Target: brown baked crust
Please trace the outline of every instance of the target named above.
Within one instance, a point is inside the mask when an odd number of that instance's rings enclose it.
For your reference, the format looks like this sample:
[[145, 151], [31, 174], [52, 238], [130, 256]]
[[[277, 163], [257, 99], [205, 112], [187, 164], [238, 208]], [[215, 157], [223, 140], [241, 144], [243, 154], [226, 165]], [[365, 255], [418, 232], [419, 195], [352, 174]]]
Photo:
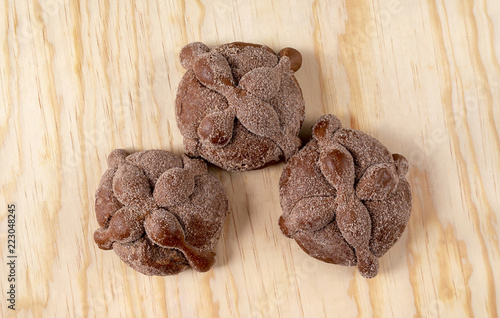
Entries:
[[300, 140], [298, 136], [304, 117], [304, 109], [305, 105], [301, 90], [293, 74], [301, 65], [301, 57], [299, 52], [290, 48], [283, 49], [278, 55], [267, 46], [249, 43], [237, 42], [221, 45], [211, 49], [199, 42], [187, 44], [180, 52], [180, 62], [187, 70], [179, 84], [176, 101], [176, 117], [179, 128], [183, 136], [186, 153], [193, 157], [201, 157], [214, 164], [227, 170], [240, 171], [257, 169], [290, 157], [300, 148]]
[[280, 192], [280, 200], [283, 211], [279, 221], [280, 228], [285, 235], [294, 239], [304, 251], [313, 257], [326, 262], [348, 266], [356, 265], [363, 276], [369, 278], [374, 277], [378, 272], [378, 259], [392, 247], [403, 233], [411, 212], [411, 189], [405, 178], [409, 165], [403, 156], [391, 153], [379, 141], [360, 131], [342, 128], [339, 120], [332, 115], [325, 115], [318, 119], [313, 128], [313, 139], [291, 158], [284, 169], [279, 182]]
[[199, 159], [192, 159], [186, 156], [177, 156], [167, 151], [153, 150], [139, 152], [129, 155], [124, 149], [115, 149], [108, 158], [108, 169], [104, 174], [96, 193], [95, 209], [98, 222], [101, 227], [94, 233], [94, 239], [100, 249], [113, 249], [120, 258], [132, 268], [146, 275], [173, 275], [190, 267], [203, 272], [209, 270], [214, 262], [214, 249], [222, 230], [228, 210], [228, 201], [224, 190], [218, 179], [207, 171], [206, 163]]

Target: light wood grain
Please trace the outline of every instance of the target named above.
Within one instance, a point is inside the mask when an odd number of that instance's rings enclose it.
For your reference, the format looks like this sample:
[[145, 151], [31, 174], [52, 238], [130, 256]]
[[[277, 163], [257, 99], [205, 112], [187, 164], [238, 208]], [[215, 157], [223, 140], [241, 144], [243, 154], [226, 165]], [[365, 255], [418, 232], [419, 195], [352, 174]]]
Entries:
[[[17, 204], [17, 313], [6, 309], [7, 267], [2, 265], [0, 280], [2, 316], [39, 317], [139, 317], [340, 317], [497, 317], [500, 310], [500, 248], [499, 244], [500, 182], [500, 7], [497, 0], [397, 0], [291, 1], [121, 1], [5, 0], [0, 3], [0, 167], [0, 235], [1, 264], [7, 264], [7, 203]], [[296, 244], [281, 234], [276, 222], [281, 213], [277, 186], [283, 164], [252, 172], [231, 173], [211, 168], [226, 188], [232, 209], [217, 249], [218, 261], [210, 272], [202, 274], [189, 270], [173, 277], [146, 277], [128, 268], [111, 252], [99, 251], [91, 237], [97, 226], [93, 208], [94, 194], [110, 150], [119, 147], [134, 150], [160, 148], [182, 153], [182, 138], [175, 123], [174, 102], [177, 85], [184, 72], [177, 57], [182, 45], [199, 39], [211, 46], [236, 40], [266, 44], [277, 50], [290, 45], [303, 52], [304, 64], [297, 74], [306, 102], [306, 119], [302, 133], [307, 138], [311, 125], [321, 114], [334, 113], [344, 125], [365, 131], [380, 139], [394, 152], [404, 154], [411, 163], [408, 177], [413, 191], [413, 212], [402, 239], [381, 259], [380, 275], [367, 281], [355, 269], [326, 264], [308, 257]]]

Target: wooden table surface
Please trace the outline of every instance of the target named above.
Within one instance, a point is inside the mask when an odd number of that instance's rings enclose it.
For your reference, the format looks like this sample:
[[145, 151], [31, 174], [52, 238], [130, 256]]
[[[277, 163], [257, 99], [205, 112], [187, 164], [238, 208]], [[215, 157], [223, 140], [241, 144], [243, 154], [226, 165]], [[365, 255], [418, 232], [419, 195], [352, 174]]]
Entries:
[[[497, 317], [500, 310], [500, 172], [500, 7], [497, 0], [361, 0], [269, 1], [121, 1], [5, 0], [0, 3], [0, 123], [0, 176], [1, 300], [2, 316], [55, 317], [156, 317], [369, 317]], [[303, 53], [304, 63], [296, 74], [306, 101], [306, 117], [302, 135], [307, 136], [314, 121], [325, 112], [337, 115], [345, 126], [363, 130], [381, 140], [391, 151], [406, 155], [411, 165], [408, 177], [413, 189], [413, 209], [409, 224], [400, 241], [380, 260], [380, 274], [370, 281], [360, 276], [356, 269], [323, 263], [306, 255], [295, 242], [284, 237], [276, 224], [280, 213], [278, 182], [283, 164], [252, 172], [232, 173], [211, 167], [227, 191], [231, 209], [218, 247], [216, 267], [204, 274], [188, 270], [174, 277], [147, 277], [128, 268], [114, 253], [97, 249], [92, 236], [97, 226], [93, 206], [95, 189], [106, 167], [106, 155], [116, 147], [137, 150], [160, 148], [182, 154], [182, 139], [175, 120], [174, 102], [177, 86], [184, 71], [177, 58], [184, 44], [199, 40], [211, 46], [234, 41], [263, 43], [277, 50], [290, 45]], [[8, 309], [7, 204], [16, 204], [16, 313]]]

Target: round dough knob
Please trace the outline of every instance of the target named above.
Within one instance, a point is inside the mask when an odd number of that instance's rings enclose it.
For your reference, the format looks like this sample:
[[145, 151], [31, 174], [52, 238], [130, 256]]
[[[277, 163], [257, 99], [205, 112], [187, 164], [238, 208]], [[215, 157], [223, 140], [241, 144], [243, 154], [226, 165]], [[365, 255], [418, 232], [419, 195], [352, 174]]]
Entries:
[[154, 199], [160, 207], [166, 207], [173, 206], [184, 202], [193, 193], [195, 185], [194, 176], [187, 170], [180, 168], [172, 168], [161, 175], [158, 180], [153, 195]]

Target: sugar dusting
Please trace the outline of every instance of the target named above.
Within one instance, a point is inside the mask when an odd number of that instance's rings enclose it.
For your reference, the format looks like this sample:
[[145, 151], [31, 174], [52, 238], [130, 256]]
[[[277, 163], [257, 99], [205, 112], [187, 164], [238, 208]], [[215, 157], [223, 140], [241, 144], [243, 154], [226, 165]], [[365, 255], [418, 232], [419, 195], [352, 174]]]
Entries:
[[[225, 218], [228, 212], [228, 202], [223, 187], [216, 177], [208, 173], [206, 165], [202, 160], [176, 156], [167, 151], [155, 150], [139, 152], [129, 155], [122, 150], [114, 150], [110, 156], [109, 168], [104, 175], [96, 194], [96, 216], [101, 226], [94, 234], [94, 238], [99, 247], [105, 249], [113, 249], [123, 261], [136, 270], [146, 275], [172, 275], [184, 270], [193, 262], [207, 265], [196, 268], [202, 271], [208, 270], [213, 262], [200, 262], [189, 257], [213, 257], [213, 251], [221, 233]], [[162, 241], [163, 246], [158, 244], [148, 234], [144, 227], [144, 221], [153, 210], [166, 215], [173, 215], [173, 219], [181, 230], [175, 238], [171, 238], [172, 246], [168, 246], [169, 240]], [[154, 225], [156, 235], [172, 235], [171, 227]], [[177, 187], [165, 181], [173, 180], [163, 176], [171, 174], [175, 171]], [[178, 244], [180, 234], [183, 238], [182, 247]], [[158, 201], [162, 202], [161, 207]]]
[[[330, 114], [320, 118], [313, 129], [313, 139], [288, 162], [283, 171], [280, 181], [280, 199], [283, 213], [280, 219], [280, 226], [284, 234], [295, 239], [304, 251], [314, 257], [323, 261], [343, 265], [358, 265], [362, 274], [366, 277], [372, 277], [377, 274], [378, 266], [375, 257], [380, 257], [389, 250], [401, 236], [409, 219], [411, 208], [411, 194], [410, 187], [404, 176], [408, 169], [406, 160], [402, 155], [392, 154], [378, 141], [372, 137], [356, 130], [341, 128], [337, 119]], [[343, 149], [348, 151], [344, 157], [338, 153]], [[358, 197], [358, 193], [363, 196], [362, 200]], [[360, 265], [360, 256], [363, 261]]]
[[[239, 171], [256, 169], [290, 157], [298, 150], [300, 143], [298, 136], [304, 117], [305, 106], [301, 91], [291, 69], [290, 57], [285, 55], [279, 57], [269, 47], [245, 43], [231, 43], [215, 47], [208, 52], [198, 49], [202, 44], [190, 43], [182, 50], [180, 55], [181, 63], [189, 68], [179, 85], [176, 101], [176, 118], [184, 140], [186, 152], [193, 156], [199, 156], [227, 170]], [[226, 117], [223, 124], [215, 124], [222, 121], [220, 112], [217, 119], [206, 122], [201, 134], [198, 128], [203, 119], [222, 111]], [[300, 53], [290, 48], [289, 53], [295, 61], [300, 58]], [[232, 74], [228, 79], [227, 64]], [[213, 58], [214, 54], [225, 59]], [[234, 125], [227, 125], [234, 120]], [[235, 108], [230, 112], [228, 108]], [[213, 123], [211, 128], [208, 122]]]

